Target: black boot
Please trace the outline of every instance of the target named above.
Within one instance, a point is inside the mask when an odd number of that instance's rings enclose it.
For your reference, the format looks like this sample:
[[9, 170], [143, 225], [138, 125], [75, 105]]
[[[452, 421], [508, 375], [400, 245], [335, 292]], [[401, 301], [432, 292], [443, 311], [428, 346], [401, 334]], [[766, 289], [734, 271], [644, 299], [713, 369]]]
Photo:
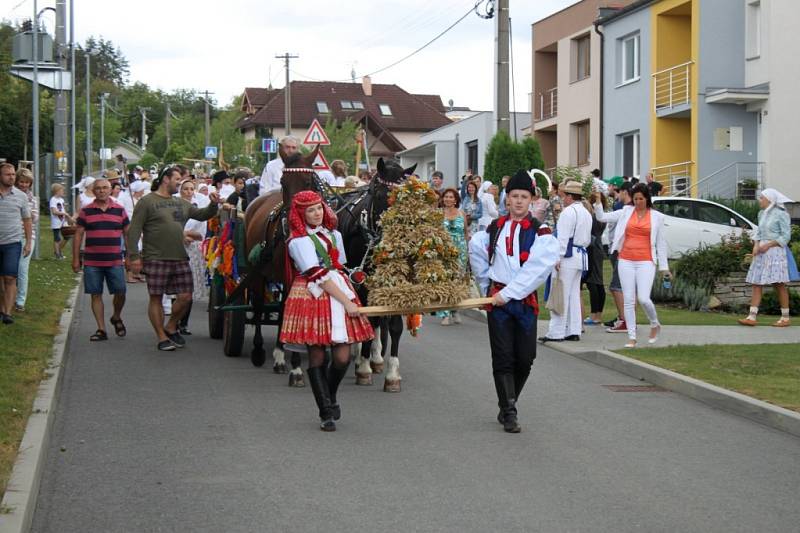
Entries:
[[327, 373], [328, 385], [330, 393], [331, 406], [333, 419], [338, 421], [341, 417], [341, 409], [337, 399], [337, 393], [339, 386], [349, 367], [350, 363], [349, 358], [347, 362], [344, 366], [340, 367], [333, 363], [329, 366]]
[[336, 429], [332, 411], [330, 393], [325, 369], [322, 365], [317, 367], [308, 368], [307, 372], [314, 396], [319, 409], [319, 414], [321, 421], [320, 429], [323, 431], [335, 431]]
[[514, 384], [515, 396], [517, 400], [520, 398], [523, 389], [528, 379], [530, 372], [522, 374], [519, 370], [515, 370], [514, 377]]
[[511, 433], [519, 433], [521, 430], [517, 419], [516, 398], [514, 386], [514, 374], [494, 375], [496, 389], [498, 396], [500, 411], [497, 420], [503, 424], [504, 431]]

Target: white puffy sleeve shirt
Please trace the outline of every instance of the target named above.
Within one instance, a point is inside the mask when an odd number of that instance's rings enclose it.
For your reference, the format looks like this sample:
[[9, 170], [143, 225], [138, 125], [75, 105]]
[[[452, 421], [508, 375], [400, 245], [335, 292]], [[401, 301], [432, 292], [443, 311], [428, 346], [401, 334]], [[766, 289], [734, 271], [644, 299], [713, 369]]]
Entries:
[[559, 257], [559, 243], [551, 234], [537, 235], [529, 252], [529, 257], [521, 267], [519, 260], [519, 238], [521, 231], [517, 229], [513, 243], [513, 255], [508, 255], [505, 246], [506, 239], [509, 235], [511, 224], [506, 222], [497, 240], [493, 264], [489, 265], [489, 234], [485, 231], [479, 231], [471, 239], [469, 245], [469, 258], [473, 273], [483, 295], [487, 295], [490, 282], [493, 280], [506, 286], [499, 292], [505, 301], [524, 299], [544, 283], [552, 271]]

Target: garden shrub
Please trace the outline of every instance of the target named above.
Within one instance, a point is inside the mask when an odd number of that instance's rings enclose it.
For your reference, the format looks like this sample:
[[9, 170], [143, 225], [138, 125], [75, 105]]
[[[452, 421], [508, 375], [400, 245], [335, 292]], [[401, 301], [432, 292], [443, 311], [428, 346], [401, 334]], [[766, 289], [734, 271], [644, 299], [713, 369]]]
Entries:
[[[760, 312], [764, 314], [773, 315], [780, 315], [781, 313], [776, 291], [768, 289], [763, 294], [762, 301], [760, 307]], [[795, 316], [800, 315], [800, 295], [797, 291], [789, 289], [790, 306], [790, 315]]]

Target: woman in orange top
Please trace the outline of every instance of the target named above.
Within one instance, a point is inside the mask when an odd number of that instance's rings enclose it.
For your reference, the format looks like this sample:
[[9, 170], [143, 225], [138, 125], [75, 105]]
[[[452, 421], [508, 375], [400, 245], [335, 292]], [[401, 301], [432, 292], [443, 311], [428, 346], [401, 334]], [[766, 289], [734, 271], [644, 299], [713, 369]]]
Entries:
[[650, 320], [651, 329], [648, 343], [655, 343], [660, 332], [660, 326], [655, 307], [650, 297], [657, 265], [666, 277], [670, 275], [667, 258], [667, 248], [663, 230], [664, 215], [653, 209], [649, 191], [644, 184], [637, 184], [631, 190], [634, 205], [606, 214], [599, 203], [595, 203], [595, 214], [598, 220], [606, 222], [618, 221], [610, 252], [619, 251], [618, 269], [623, 294], [625, 319], [628, 329], [629, 340], [625, 347], [636, 347], [636, 324], [635, 307], [637, 299]]

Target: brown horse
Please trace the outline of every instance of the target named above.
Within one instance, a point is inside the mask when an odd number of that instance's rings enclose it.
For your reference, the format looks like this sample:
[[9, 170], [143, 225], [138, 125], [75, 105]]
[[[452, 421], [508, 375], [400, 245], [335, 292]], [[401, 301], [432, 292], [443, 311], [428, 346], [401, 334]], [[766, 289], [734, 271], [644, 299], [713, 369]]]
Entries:
[[[251, 360], [255, 366], [262, 366], [265, 361], [265, 354], [261, 329], [262, 318], [267, 290], [272, 285], [285, 283], [286, 239], [288, 235], [288, 224], [283, 213], [287, 210], [295, 193], [305, 190], [316, 190], [322, 194], [320, 181], [311, 166], [319, 151], [318, 147], [308, 154], [294, 154], [285, 159], [285, 167], [281, 179], [282, 189], [273, 191], [254, 199], [248, 206], [245, 213], [245, 232], [247, 257], [249, 258], [254, 247], [261, 244], [263, 249], [258, 259], [249, 265], [248, 282], [250, 289], [250, 302], [253, 308], [255, 328], [254, 345], [251, 354]], [[273, 352], [275, 359], [274, 372], [287, 373], [283, 351], [277, 348]], [[299, 356], [296, 364], [299, 368]]]

